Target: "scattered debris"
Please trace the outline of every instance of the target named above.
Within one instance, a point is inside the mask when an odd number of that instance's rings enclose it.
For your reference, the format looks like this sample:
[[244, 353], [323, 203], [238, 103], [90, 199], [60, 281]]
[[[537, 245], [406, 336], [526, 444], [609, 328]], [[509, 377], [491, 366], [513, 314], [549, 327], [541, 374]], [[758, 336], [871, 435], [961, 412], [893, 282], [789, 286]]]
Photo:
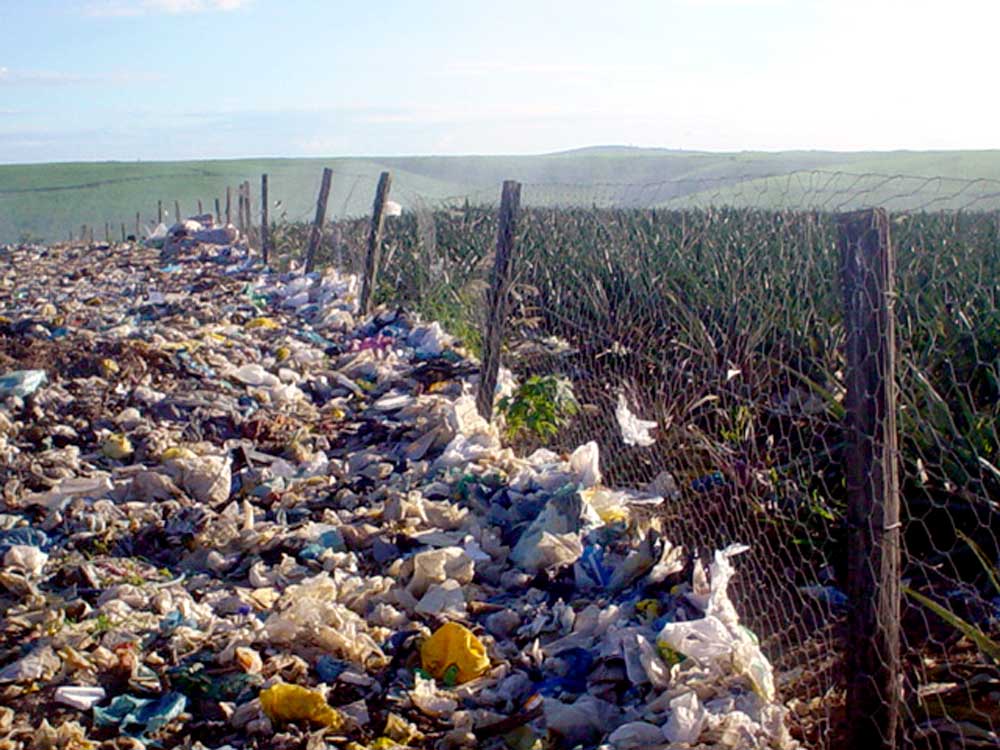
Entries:
[[[563, 456], [544, 450], [519, 458], [475, 409], [476, 363], [441, 327], [395, 309], [357, 317], [358, 279], [338, 272], [277, 274], [262, 266], [228, 229], [195, 219], [154, 233], [153, 246], [5, 248], [0, 276], [0, 698], [0, 743], [5, 747], [81, 747], [126, 736], [161, 747], [391, 748], [608, 747], [793, 748], [770, 665], [728, 598], [738, 546], [717, 552], [708, 569], [671, 541], [654, 493], [603, 486], [596, 442]], [[654, 423], [635, 418], [622, 398], [619, 415], [626, 443], [649, 446]], [[652, 488], [678, 493], [673, 477], [665, 473]]]

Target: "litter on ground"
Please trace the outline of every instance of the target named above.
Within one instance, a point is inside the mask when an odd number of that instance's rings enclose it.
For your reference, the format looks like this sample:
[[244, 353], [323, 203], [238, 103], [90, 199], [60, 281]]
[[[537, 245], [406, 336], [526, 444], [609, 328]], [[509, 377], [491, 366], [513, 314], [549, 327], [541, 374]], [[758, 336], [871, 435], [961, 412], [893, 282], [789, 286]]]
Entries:
[[[193, 220], [155, 233], [156, 245], [22, 247], [0, 249], [0, 747], [401, 748], [793, 748], [768, 660], [732, 605], [727, 588], [739, 585], [739, 545], [722, 550], [685, 550], [674, 544], [658, 509], [676, 489], [605, 487], [596, 442], [563, 456], [543, 449], [520, 457], [475, 409], [478, 363], [437, 324], [391, 307], [366, 318], [357, 314], [358, 278], [336, 271], [275, 273], [263, 266], [228, 229]], [[655, 423], [637, 418], [623, 396], [618, 415], [626, 441], [646, 446]]]

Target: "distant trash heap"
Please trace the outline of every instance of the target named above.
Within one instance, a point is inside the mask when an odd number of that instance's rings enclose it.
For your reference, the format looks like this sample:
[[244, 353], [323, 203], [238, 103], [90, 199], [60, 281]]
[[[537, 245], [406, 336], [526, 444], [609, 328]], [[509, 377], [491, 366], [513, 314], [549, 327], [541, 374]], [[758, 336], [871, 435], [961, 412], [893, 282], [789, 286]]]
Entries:
[[[596, 442], [563, 456], [544, 449], [519, 457], [474, 408], [478, 365], [439, 325], [395, 309], [358, 319], [358, 279], [338, 272], [277, 274], [262, 266], [233, 228], [196, 218], [154, 231], [147, 245], [10, 247], [0, 251], [0, 747], [13, 748], [167, 747], [246, 748], [793, 748], [769, 663], [729, 600], [738, 545], [703, 560], [671, 543], [655, 492], [605, 487]], [[619, 418], [632, 444], [646, 445], [650, 428], [621, 404]], [[513, 377], [504, 372], [499, 389], [509, 392]]]
[[208, 245], [225, 246], [245, 245], [245, 239], [233, 224], [218, 224], [212, 214], [202, 214], [180, 221], [169, 227], [162, 223], [158, 224], [149, 235], [145, 242], [146, 246], [162, 248], [164, 257], [175, 256], [185, 250], [190, 250], [202, 244]]

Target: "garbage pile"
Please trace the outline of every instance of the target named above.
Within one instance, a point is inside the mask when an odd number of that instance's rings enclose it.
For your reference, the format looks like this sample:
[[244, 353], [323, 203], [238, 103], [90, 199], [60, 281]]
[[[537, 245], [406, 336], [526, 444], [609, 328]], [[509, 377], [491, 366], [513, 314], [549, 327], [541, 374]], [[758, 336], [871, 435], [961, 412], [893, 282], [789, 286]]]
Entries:
[[[144, 245], [162, 249], [161, 259], [168, 259], [176, 256], [182, 251], [190, 251], [202, 245], [231, 247], [238, 244], [243, 239], [238, 229], [231, 224], [218, 222], [213, 214], [200, 214], [178, 221], [169, 227], [161, 222], [149, 234]], [[243, 246], [241, 250], [246, 251], [247, 247]]]
[[185, 747], [218, 748], [705, 748], [792, 748], [770, 666], [727, 596], [740, 546], [717, 551], [706, 560], [671, 543], [655, 492], [604, 487], [596, 443], [563, 456], [544, 450], [519, 458], [474, 408], [478, 364], [440, 328], [394, 308], [363, 319], [356, 314], [357, 279], [337, 272], [273, 274], [238, 246], [197, 241], [162, 250], [129, 245], [4, 248], [0, 258], [0, 748]]

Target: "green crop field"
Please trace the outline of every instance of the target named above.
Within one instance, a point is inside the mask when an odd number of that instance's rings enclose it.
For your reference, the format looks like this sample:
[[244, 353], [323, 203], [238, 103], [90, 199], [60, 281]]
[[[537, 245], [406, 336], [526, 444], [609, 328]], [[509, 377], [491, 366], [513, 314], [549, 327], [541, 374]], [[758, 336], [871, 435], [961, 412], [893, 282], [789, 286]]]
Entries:
[[[169, 217], [177, 200], [184, 214], [194, 213], [198, 199], [210, 211], [216, 198], [224, 199], [226, 188], [249, 179], [256, 195], [261, 173], [269, 173], [274, 219], [302, 220], [311, 214], [323, 166], [335, 170], [328, 213], [332, 218], [367, 213], [379, 171], [388, 170], [394, 174], [392, 197], [406, 207], [437, 206], [449, 199], [486, 203], [495, 201], [502, 179], [517, 179], [525, 183], [524, 200], [531, 205], [618, 206], [622, 207], [733, 205], [768, 207], [812, 205], [833, 208], [882, 203], [892, 208], [920, 207], [931, 200], [936, 208], [986, 207], [1000, 191], [1000, 151], [845, 153], [823, 152], [713, 153], [607, 147], [536, 156], [492, 156], [307, 159], [256, 159], [176, 162], [131, 162], [0, 165], [0, 243], [29, 237], [57, 242], [87, 223], [100, 239], [106, 221], [117, 232], [122, 222], [132, 231], [138, 211], [145, 227], [155, 221], [158, 199]], [[984, 180], [972, 187], [954, 180]], [[909, 176], [887, 181], [885, 175]]]

